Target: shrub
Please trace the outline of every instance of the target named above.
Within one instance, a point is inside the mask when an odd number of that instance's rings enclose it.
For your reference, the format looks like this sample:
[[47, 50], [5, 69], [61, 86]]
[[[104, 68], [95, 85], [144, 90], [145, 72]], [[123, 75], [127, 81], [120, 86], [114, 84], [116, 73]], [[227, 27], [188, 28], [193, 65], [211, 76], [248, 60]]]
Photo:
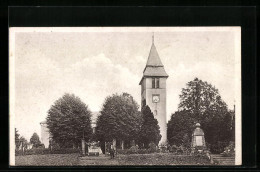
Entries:
[[168, 147], [169, 152], [174, 154], [181, 155], [190, 155], [191, 151], [191, 148], [190, 147], [186, 147], [182, 145], [178, 146], [174, 145]]
[[189, 147], [185, 147], [183, 146], [182, 148], [183, 154], [188, 155], [191, 153], [191, 148]]
[[161, 143], [159, 147], [160, 147], [160, 151], [164, 153], [167, 152], [168, 152], [170, 146], [167, 141], [162, 143]]
[[151, 152], [147, 149], [139, 149], [135, 150], [134, 148], [130, 149], [132, 148], [128, 149], [121, 150], [123, 149], [118, 149], [117, 152], [119, 154], [125, 155], [128, 154], [146, 154], [153, 153]]
[[50, 150], [49, 149], [41, 148], [37, 148], [35, 149], [31, 149], [35, 151], [34, 154], [49, 154], [50, 152]]
[[32, 148], [43, 149], [45, 148], [45, 145], [41, 143], [38, 143], [32, 146], [34, 147]]
[[16, 148], [15, 152], [15, 156], [23, 155], [23, 154], [22, 150], [17, 150]]
[[66, 148], [62, 149], [54, 149], [51, 151], [49, 152], [52, 154], [67, 154], [76, 153], [80, 153], [80, 149]]
[[137, 154], [139, 150], [138, 147], [139, 146], [131, 146], [130, 149], [126, 149], [122, 150], [123, 149], [118, 149], [117, 152], [119, 154]]
[[131, 146], [129, 150], [128, 149], [128, 154], [134, 154], [138, 152], [138, 146]]
[[217, 144], [213, 144], [209, 145], [210, 151], [213, 153], [221, 153], [225, 150], [225, 146], [226, 148], [229, 144], [229, 142], [218, 142]]
[[176, 153], [178, 148], [178, 146], [174, 145], [170, 146], [169, 147], [169, 152], [174, 153]]
[[150, 153], [148, 149], [139, 149], [138, 152], [138, 154], [149, 154]]
[[39, 148], [32, 148], [34, 149], [24, 150], [24, 152], [21, 150], [16, 151], [15, 154], [16, 156], [21, 155], [29, 155], [44, 154], [49, 154], [50, 153], [49, 149]]
[[198, 148], [196, 147], [192, 149], [192, 155], [196, 157], [199, 157], [210, 158], [209, 154], [210, 156], [210, 152], [206, 147]]
[[16, 150], [15, 153], [16, 156], [23, 155], [32, 155], [47, 154], [65, 154], [78, 153], [81, 151], [78, 149], [54, 149], [52, 150], [44, 148], [32, 148], [34, 149], [25, 150], [24, 152], [21, 150]]
[[180, 156], [176, 156], [173, 154], [145, 154], [147, 155], [143, 155], [135, 156], [137, 155], [131, 156], [132, 155], [126, 156], [124, 156], [120, 157], [119, 162], [120, 165], [208, 165], [210, 164], [210, 160], [206, 157], [199, 157], [188, 155]]
[[130, 153], [129, 149], [123, 149], [125, 150], [119, 149], [117, 149], [117, 153], [120, 154], [128, 154], [129, 151]]
[[53, 147], [51, 148], [53, 149], [60, 149], [60, 148], [59, 144], [54, 141], [55, 140], [50, 140], [49, 143], [49, 148]]
[[176, 153], [179, 154], [183, 154], [184, 152], [184, 147], [182, 146], [178, 146], [180, 147], [177, 147]]
[[234, 142], [230, 141], [230, 142], [228, 146], [224, 148], [224, 152], [220, 154], [222, 154], [222, 155], [227, 157], [234, 156], [235, 156], [235, 146]]
[[147, 150], [151, 153], [153, 153], [157, 151], [156, 144], [152, 142], [149, 144], [149, 149]]

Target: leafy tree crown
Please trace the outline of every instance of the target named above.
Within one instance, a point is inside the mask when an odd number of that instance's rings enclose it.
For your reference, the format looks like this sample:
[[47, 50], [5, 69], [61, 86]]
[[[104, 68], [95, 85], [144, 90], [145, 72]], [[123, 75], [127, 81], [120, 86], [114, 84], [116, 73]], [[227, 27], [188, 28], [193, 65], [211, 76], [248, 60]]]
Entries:
[[56, 143], [60, 144], [61, 147], [71, 147], [71, 145], [80, 145], [81, 139], [89, 140], [92, 135], [91, 120], [91, 113], [86, 104], [81, 101], [79, 97], [77, 97], [73, 94], [66, 93], [62, 97], [55, 101], [49, 110], [46, 122], [53, 139]]
[[158, 122], [156, 118], [154, 118], [154, 116], [149, 106], [148, 105], [144, 105], [142, 109], [142, 116], [143, 120], [140, 133], [140, 142], [144, 144], [146, 148], [147, 146], [148, 148], [149, 143], [155, 143], [157, 146], [161, 138], [160, 129]]
[[99, 116], [97, 120], [96, 135], [97, 139], [101, 141], [112, 141], [112, 139], [126, 140], [130, 140], [135, 138], [139, 132], [141, 119], [140, 118], [140, 114], [138, 111], [138, 106], [136, 102], [131, 95], [127, 93], [120, 94], [122, 95], [114, 94], [106, 98]]
[[206, 142], [213, 148], [218, 146], [218, 142], [228, 142], [229, 140], [234, 138], [233, 126], [232, 117], [232, 112], [228, 111], [226, 103], [222, 100], [220, 95], [218, 91], [215, 87], [208, 83], [197, 78], [194, 79], [194, 80], [187, 83], [186, 88], [183, 88], [180, 97], [180, 103], [178, 107], [178, 111], [173, 114], [167, 125], [167, 135], [168, 139], [171, 144], [182, 145], [187, 146], [187, 141], [183, 140], [191, 140], [191, 135], [194, 129], [197, 122], [201, 123], [201, 128], [204, 130]]

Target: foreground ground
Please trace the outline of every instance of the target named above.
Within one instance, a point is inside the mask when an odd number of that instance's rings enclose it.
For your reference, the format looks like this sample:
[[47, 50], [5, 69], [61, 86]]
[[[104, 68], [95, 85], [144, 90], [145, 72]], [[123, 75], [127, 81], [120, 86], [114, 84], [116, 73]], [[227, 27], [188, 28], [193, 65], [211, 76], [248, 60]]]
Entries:
[[120, 165], [210, 165], [210, 161], [205, 157], [197, 157], [186, 155], [174, 155], [170, 153], [162, 153], [164, 154], [158, 153], [154, 153], [156, 154], [140, 154], [126, 155], [122, 155], [117, 157], [118, 160]]
[[78, 154], [48, 154], [44, 155], [34, 155], [16, 156], [15, 159], [15, 164], [18, 166], [74, 166], [78, 164], [79, 158]]
[[165, 154], [156, 153], [154, 154], [141, 154], [123, 155], [119, 155], [114, 158], [116, 159], [111, 159], [107, 156], [101, 155], [98, 157], [81, 157], [77, 154], [56, 154], [40, 155], [36, 155], [16, 156], [15, 161], [17, 166], [76, 166], [99, 165], [210, 165], [210, 161], [204, 157], [197, 157], [185, 155], [181, 155]]

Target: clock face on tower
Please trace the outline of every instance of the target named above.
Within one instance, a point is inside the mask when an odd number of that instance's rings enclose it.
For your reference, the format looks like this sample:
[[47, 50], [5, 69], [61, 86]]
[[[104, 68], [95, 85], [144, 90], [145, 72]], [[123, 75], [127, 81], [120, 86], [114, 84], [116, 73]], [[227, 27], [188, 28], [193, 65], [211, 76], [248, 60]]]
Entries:
[[158, 103], [160, 99], [159, 95], [153, 95], [152, 99], [153, 101], [153, 103]]

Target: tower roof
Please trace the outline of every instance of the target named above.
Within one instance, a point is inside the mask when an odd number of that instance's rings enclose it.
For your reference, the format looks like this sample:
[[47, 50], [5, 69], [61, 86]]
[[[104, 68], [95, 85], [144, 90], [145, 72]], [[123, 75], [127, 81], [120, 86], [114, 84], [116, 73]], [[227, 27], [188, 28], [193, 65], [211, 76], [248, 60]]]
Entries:
[[168, 75], [165, 70], [164, 67], [161, 66], [159, 67], [146, 66], [144, 71], [143, 74], [144, 78], [145, 76], [148, 77], [154, 77], [152, 76], [157, 77], [168, 77]]
[[144, 77], [168, 77], [168, 75], [165, 70], [158, 53], [154, 44], [153, 42], [152, 44], [148, 58], [145, 68], [143, 72], [143, 76], [139, 84], [141, 84], [142, 81]]
[[159, 57], [159, 55], [153, 42], [152, 44], [149, 55], [146, 66], [157, 67], [163, 67], [163, 65]]
[[168, 77], [168, 76], [164, 68], [164, 65], [162, 63], [158, 53], [154, 44], [153, 42], [152, 44], [148, 58], [146, 65], [146, 66], [143, 73], [144, 73], [144, 76], [163, 76]]

